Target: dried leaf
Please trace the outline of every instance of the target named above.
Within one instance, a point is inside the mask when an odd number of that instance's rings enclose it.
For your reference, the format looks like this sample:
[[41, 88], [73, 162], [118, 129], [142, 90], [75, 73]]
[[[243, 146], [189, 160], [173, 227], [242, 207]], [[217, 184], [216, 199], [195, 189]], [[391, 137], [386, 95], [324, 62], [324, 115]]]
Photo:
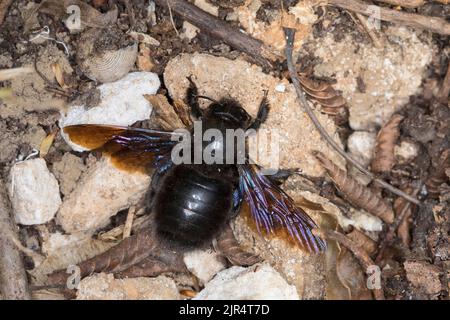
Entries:
[[[412, 213], [412, 206], [409, 206], [405, 214], [403, 221], [399, 226], [397, 230], [397, 234], [398, 236], [406, 247], [410, 247], [409, 246], [411, 242], [410, 229], [411, 220], [410, 220]], [[394, 210], [397, 217], [403, 210], [408, 201], [401, 197], [398, 197], [394, 202]], [[411, 194], [413, 190], [412, 188], [406, 188], [402, 190], [409, 194]]]
[[327, 171], [329, 175], [335, 184], [348, 200], [353, 204], [380, 218], [387, 223], [392, 223], [394, 218], [394, 214], [391, 206], [384, 200], [376, 195], [372, 190], [361, 184], [351, 177], [343, 170], [336, 166], [333, 162], [328, 159], [320, 152], [315, 152], [315, 155], [321, 164]]
[[184, 124], [177, 113], [175, 108], [169, 103], [164, 95], [159, 94], [155, 95], [144, 95], [145, 98], [151, 103], [153, 107], [154, 117], [153, 117], [157, 123], [162, 129], [167, 130], [173, 130], [179, 128], [183, 128]]
[[441, 191], [441, 185], [449, 180], [446, 174], [446, 169], [450, 168], [450, 149], [445, 149], [441, 154], [438, 162], [436, 166], [432, 170], [430, 175], [425, 183], [429, 194], [434, 197], [439, 195]]
[[146, 44], [142, 43], [140, 44], [139, 45], [139, 53], [137, 59], [137, 66], [140, 71], [150, 71], [154, 68], [154, 64], [152, 61], [150, 53], [150, 49], [148, 48]]
[[58, 131], [59, 130], [55, 130], [44, 138], [41, 143], [40, 146], [39, 153], [41, 158], [43, 158], [47, 155], [49, 150], [53, 143], [55, 137]]
[[374, 155], [371, 166], [371, 170], [378, 173], [387, 172], [391, 170], [395, 163], [394, 150], [395, 144], [400, 134], [399, 129], [399, 125], [404, 118], [402, 115], [394, 114], [382, 129], [379, 132], [377, 137]]
[[347, 234], [348, 239], [349, 238], [356, 243], [357, 243], [370, 255], [371, 255], [376, 252], [377, 248], [377, 243], [362, 232], [361, 231], [357, 229], [353, 229], [350, 233]]
[[216, 250], [228, 259], [233, 265], [242, 266], [250, 266], [263, 260], [258, 256], [252, 253], [246, 251], [242, 248], [237, 240], [234, 235], [233, 231], [231, 227], [227, 226], [217, 239], [215, 243]]
[[[80, 276], [84, 277], [93, 273], [94, 272], [99, 272], [118, 273], [126, 270], [144, 260], [157, 248], [158, 244], [155, 237], [153, 229], [149, 228], [125, 239], [115, 246], [101, 254], [77, 264], [80, 269]], [[51, 273], [48, 277], [48, 285], [57, 285], [65, 283], [69, 275], [64, 269]]]
[[65, 89], [69, 88], [68, 87], [65, 83], [63, 71], [60, 64], [57, 62], [51, 65], [52, 70], [56, 80], [61, 88]]
[[348, 112], [345, 99], [329, 84], [325, 82], [316, 80], [309, 77], [305, 74], [299, 74], [299, 79], [302, 86], [305, 91], [309, 97], [318, 102], [322, 107], [321, 111], [334, 117], [337, 123], [342, 123], [347, 121], [348, 117]]
[[180, 293], [182, 295], [189, 298], [194, 298], [197, 294], [198, 293], [192, 290], [181, 290]]
[[343, 248], [337, 258], [336, 265], [336, 271], [339, 279], [344, 286], [348, 289], [350, 296], [349, 298], [353, 300], [372, 300], [372, 295], [370, 291], [367, 287], [365, 274], [364, 273], [359, 262], [348, 249]]

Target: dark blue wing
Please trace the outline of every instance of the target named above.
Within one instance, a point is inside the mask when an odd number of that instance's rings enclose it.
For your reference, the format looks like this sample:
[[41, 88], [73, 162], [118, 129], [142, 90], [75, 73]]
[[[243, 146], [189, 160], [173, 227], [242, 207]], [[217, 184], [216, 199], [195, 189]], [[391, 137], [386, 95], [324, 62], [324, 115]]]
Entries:
[[170, 156], [172, 148], [178, 142], [172, 138], [176, 133], [163, 131], [118, 126], [87, 124], [66, 126], [63, 130], [68, 135], [72, 142], [90, 150], [100, 150], [111, 158], [112, 163], [118, 168], [124, 170], [133, 172], [138, 171], [146, 172], [151, 168], [165, 166], [170, 164]]
[[255, 220], [257, 229], [261, 233], [265, 232], [271, 234], [277, 233], [281, 230], [286, 231], [291, 239], [304, 250], [311, 253], [318, 253], [326, 249], [326, 242], [319, 237], [313, 235], [312, 230], [317, 227], [314, 221], [309, 217], [305, 211], [295, 205], [293, 199], [286, 194], [278, 185], [260, 172], [256, 165], [250, 164], [245, 164], [238, 167], [240, 175], [240, 186], [241, 192], [245, 195], [245, 199], [249, 206], [252, 215]]

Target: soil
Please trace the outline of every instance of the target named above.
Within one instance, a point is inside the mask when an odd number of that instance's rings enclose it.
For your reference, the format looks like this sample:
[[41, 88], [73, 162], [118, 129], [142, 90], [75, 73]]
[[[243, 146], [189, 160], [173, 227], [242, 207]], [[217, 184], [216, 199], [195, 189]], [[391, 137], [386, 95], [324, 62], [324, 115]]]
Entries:
[[[33, 17], [28, 17], [35, 7], [25, 0], [18, 0], [13, 2], [0, 29], [0, 69], [28, 66], [40, 70], [11, 80], [0, 82], [0, 90], [11, 87], [14, 94], [0, 101], [0, 173], [3, 180], [7, 180], [11, 166], [39, 150], [45, 137], [57, 129], [61, 111], [74, 102], [84, 101], [86, 105], [95, 106], [99, 99], [94, 83], [84, 75], [77, 64], [75, 49], [82, 44], [80, 33], [71, 34], [62, 21], [63, 18], [35, 12]], [[423, 186], [418, 194], [424, 205], [414, 209], [409, 222], [411, 241], [407, 246], [398, 238], [388, 247], [381, 261], [383, 290], [388, 299], [448, 299], [450, 287], [447, 279], [450, 272], [450, 194], [449, 179], [444, 173], [435, 193]], [[408, 163], [397, 164], [384, 178], [395, 186], [404, 189], [419, 180], [422, 184], [443, 165], [440, 159], [443, 152], [450, 149], [450, 105], [437, 102], [436, 93], [445, 76], [450, 59], [449, 38], [422, 32], [413, 41], [424, 43], [432, 49], [417, 53], [419, 58], [429, 54], [429, 60], [415, 75], [419, 86], [406, 92], [394, 91], [393, 95], [403, 95], [396, 102], [395, 111], [404, 115], [405, 119], [401, 124], [399, 141], [411, 141], [419, 146], [418, 156]], [[162, 85], [160, 93], [168, 95], [162, 78], [167, 62], [182, 53], [207, 53], [232, 59], [242, 54], [201, 32], [191, 40], [181, 38], [179, 34], [183, 27], [183, 21], [174, 16], [172, 20], [168, 10], [156, 6], [156, 25], [147, 15], [147, 8], [144, 1], [132, 0], [131, 5], [135, 17], [131, 20], [123, 1], [111, 1], [117, 4], [120, 15], [115, 27], [119, 32], [108, 31], [95, 46], [96, 50], [118, 48], [128, 45], [129, 38], [122, 36], [129, 30], [148, 34], [159, 42], [158, 46], [150, 46], [152, 69], [160, 77]], [[327, 58], [319, 53], [320, 45], [342, 48], [343, 55], [348, 43], [356, 53], [372, 46], [371, 39], [361, 27], [357, 27], [348, 12], [328, 6], [313, 9], [318, 18], [304, 42], [303, 52], [298, 58], [298, 69], [315, 71], [315, 77], [337, 85], [344, 95], [351, 95], [336, 77], [346, 78], [351, 71], [336, 74], [331, 71], [340, 61], [329, 62], [329, 69], [323, 69]], [[82, 173], [96, 162], [95, 157], [72, 151], [58, 133], [49, 151], [44, 158], [48, 167], [58, 180], [62, 199], [72, 191]], [[42, 228], [61, 231], [53, 220], [44, 226], [21, 227], [21, 242], [36, 251], [42, 252]], [[256, 21], [268, 24], [272, 23], [271, 12], [280, 9], [280, 0], [261, 0], [262, 4], [256, 15]], [[377, 80], [363, 74], [354, 73], [354, 94], [365, 96]], [[225, 18], [233, 10], [247, 2], [243, 0], [207, 0], [219, 8], [219, 17]], [[449, 18], [450, 6], [432, 3], [415, 10], [419, 13]], [[309, 181], [317, 191], [329, 198], [342, 196], [322, 178], [314, 178]], [[50, 29], [49, 37], [57, 40], [30, 41], [45, 25]], [[56, 62], [61, 67], [66, 87], [61, 87], [55, 77], [52, 67]], [[124, 224], [125, 212], [120, 212], [103, 231]], [[340, 136], [344, 146], [349, 132], [353, 132], [347, 122], [338, 129], [348, 133]], [[385, 122], [380, 120], [360, 130], [375, 131]], [[284, 0], [282, 5], [287, 9], [300, 1]], [[104, 14], [109, 8], [105, 0], [97, 9]], [[381, 32], [389, 33], [393, 25], [383, 24]], [[392, 202], [396, 199], [392, 194], [383, 193], [385, 198]], [[277, 76], [286, 71], [283, 67], [271, 74]], [[382, 108], [385, 101], [373, 103], [376, 108]], [[415, 63], [410, 55], [410, 60], [402, 61], [405, 65]], [[383, 239], [384, 231], [377, 234], [377, 239]], [[235, 19], [229, 23], [239, 25]], [[29, 270], [35, 266], [27, 263]], [[66, 54], [64, 44], [70, 51]]]

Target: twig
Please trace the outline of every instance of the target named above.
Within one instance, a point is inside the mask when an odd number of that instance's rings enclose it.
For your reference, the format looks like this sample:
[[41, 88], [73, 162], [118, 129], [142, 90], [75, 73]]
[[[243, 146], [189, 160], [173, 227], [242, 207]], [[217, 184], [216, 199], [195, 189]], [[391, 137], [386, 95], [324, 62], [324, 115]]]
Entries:
[[409, 8], [416, 8], [421, 6], [424, 5], [425, 1], [426, 0], [377, 0], [375, 1], [393, 5]]
[[271, 48], [262, 42], [251, 37], [238, 29], [210, 14], [204, 11], [187, 1], [181, 0], [154, 0], [160, 6], [168, 8], [176, 15], [189, 22], [203, 31], [208, 33], [213, 37], [221, 40], [232, 47], [246, 53], [252, 57], [260, 64], [265, 67], [271, 67], [274, 62], [282, 59], [281, 55]]
[[[385, 251], [386, 247], [391, 243], [395, 236], [397, 230], [401, 223], [403, 222], [407, 215], [408, 210], [410, 209], [411, 203], [407, 202], [404, 206], [400, 212], [395, 218], [394, 222], [390, 226], [386, 235], [382, 240], [378, 247], [378, 252], [375, 259], [375, 263], [380, 263]], [[412, 193], [413, 197], [417, 195], [421, 188], [422, 184], [420, 183]]]
[[371, 39], [373, 43], [376, 48], [382, 48], [383, 46], [380, 35], [377, 31], [369, 25], [368, 18], [365, 16], [359, 13], [355, 13], [356, 16]]
[[448, 100], [450, 92], [450, 62], [449, 60], [447, 72], [442, 84], [439, 90], [438, 95], [438, 100], [443, 103], [446, 103]]
[[402, 191], [396, 188], [382, 180], [377, 178], [369, 171], [345, 152], [333, 139], [323, 127], [306, 100], [305, 95], [301, 87], [297, 72], [296, 72], [292, 57], [293, 46], [293, 42], [295, 34], [295, 29], [289, 28], [284, 28], [286, 39], [286, 44], [285, 53], [290, 76], [298, 97], [302, 106], [324, 139], [342, 156], [350, 163], [363, 173], [369, 177], [376, 183], [386, 189], [399, 196], [403, 197], [409, 201], [417, 204], [421, 204], [418, 200]]
[[173, 18], [172, 9], [170, 3], [166, 0], [167, 2], [168, 9], [169, 13], [170, 23], [171, 21], [172, 26], [176, 33], [179, 38], [180, 35], [177, 29]]
[[134, 215], [135, 217], [136, 208], [133, 206], [129, 208], [126, 220], [123, 231], [123, 239], [128, 238], [131, 234], [131, 230], [133, 225]]
[[[317, 229], [313, 230], [314, 234], [337, 242], [351, 251], [356, 258], [359, 262], [364, 270], [366, 274], [370, 267], [375, 264], [364, 249], [356, 243], [344, 235], [338, 232], [332, 230], [324, 229]], [[374, 288], [372, 291], [373, 295], [376, 300], [384, 300], [385, 298], [382, 289], [378, 289]]]
[[[436, 17], [426, 16], [389, 9], [377, 6], [358, 0], [328, 0], [328, 4], [332, 5], [378, 19], [391, 22], [398, 23], [412, 27], [429, 30], [435, 33], [450, 35], [450, 24], [444, 19]], [[372, 16], [376, 12], [376, 16]]]
[[11, 0], [1, 0], [0, 3], [0, 27], [4, 21], [5, 18], [8, 11], [9, 6], [11, 5], [13, 1]]
[[15, 236], [14, 225], [10, 216], [10, 204], [3, 181], [0, 178], [0, 291], [5, 299], [17, 300], [30, 299], [30, 295], [29, 291], [27, 278], [22, 259], [20, 254], [16, 246], [12, 240], [11, 235]]

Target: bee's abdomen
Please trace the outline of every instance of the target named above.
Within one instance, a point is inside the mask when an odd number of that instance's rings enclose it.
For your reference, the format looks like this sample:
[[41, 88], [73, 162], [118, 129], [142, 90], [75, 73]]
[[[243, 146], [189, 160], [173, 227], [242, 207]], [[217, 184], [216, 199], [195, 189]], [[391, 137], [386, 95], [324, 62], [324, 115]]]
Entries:
[[221, 229], [226, 221], [232, 208], [232, 195], [233, 191], [232, 184], [228, 181], [208, 177], [192, 167], [180, 165], [171, 169], [164, 177], [159, 185], [155, 195], [154, 209], [158, 233], [164, 237], [167, 237], [183, 245], [196, 245], [212, 239]]

